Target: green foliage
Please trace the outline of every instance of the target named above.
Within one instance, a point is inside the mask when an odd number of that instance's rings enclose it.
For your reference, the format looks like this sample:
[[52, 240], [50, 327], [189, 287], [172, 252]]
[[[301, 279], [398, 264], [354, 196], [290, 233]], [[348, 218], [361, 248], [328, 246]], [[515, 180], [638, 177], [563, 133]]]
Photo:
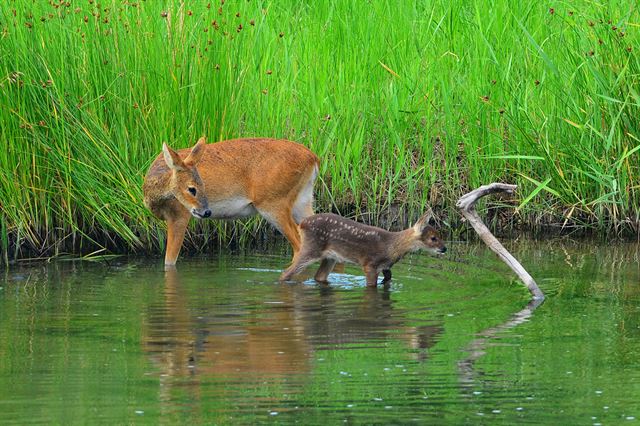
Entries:
[[[5, 261], [28, 249], [56, 254], [66, 246], [85, 252], [102, 246], [150, 250], [160, 247], [163, 233], [142, 203], [141, 181], [163, 140], [178, 148], [190, 146], [203, 134], [211, 141], [244, 136], [282, 137], [305, 143], [322, 158], [321, 183], [317, 186], [318, 211], [335, 207], [354, 213], [378, 213], [395, 204], [416, 216], [428, 204], [455, 216], [453, 202], [466, 190], [494, 180], [519, 184], [519, 212], [529, 224], [544, 221], [632, 229], [638, 228], [640, 134], [638, 130], [640, 62], [637, 57], [639, 12], [631, 3], [600, 4], [588, 1], [556, 4], [495, 1], [450, 2], [327, 0], [313, 1], [241, 1], [180, 3], [171, 1], [121, 1], [55, 2], [12, 0], [0, 4], [0, 201], [1, 205], [0, 248]], [[208, 224], [222, 240], [234, 235], [248, 240], [263, 224], [255, 220], [246, 224]]]

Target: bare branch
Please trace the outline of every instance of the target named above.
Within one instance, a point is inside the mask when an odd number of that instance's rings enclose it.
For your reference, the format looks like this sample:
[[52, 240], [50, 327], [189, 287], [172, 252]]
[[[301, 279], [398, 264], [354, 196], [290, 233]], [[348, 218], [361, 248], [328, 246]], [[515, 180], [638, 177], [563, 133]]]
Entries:
[[534, 280], [519, 262], [506, 249], [495, 237], [485, 225], [475, 209], [475, 204], [480, 198], [493, 193], [500, 192], [513, 193], [518, 186], [499, 183], [491, 183], [493, 184], [484, 185], [462, 196], [456, 204], [462, 214], [468, 221], [488, 247], [498, 255], [518, 276], [530, 292], [535, 300], [544, 300], [544, 295]]

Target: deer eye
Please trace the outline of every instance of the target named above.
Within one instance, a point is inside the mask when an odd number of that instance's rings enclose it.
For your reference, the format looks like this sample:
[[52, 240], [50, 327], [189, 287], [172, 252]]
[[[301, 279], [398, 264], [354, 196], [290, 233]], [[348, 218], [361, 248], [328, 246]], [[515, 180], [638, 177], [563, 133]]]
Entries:
[[196, 196], [197, 192], [196, 188], [194, 187], [190, 187], [189, 186], [188, 191], [191, 195]]
[[438, 239], [434, 236], [432, 236], [431, 239], [432, 242], [436, 242], [437, 240]]

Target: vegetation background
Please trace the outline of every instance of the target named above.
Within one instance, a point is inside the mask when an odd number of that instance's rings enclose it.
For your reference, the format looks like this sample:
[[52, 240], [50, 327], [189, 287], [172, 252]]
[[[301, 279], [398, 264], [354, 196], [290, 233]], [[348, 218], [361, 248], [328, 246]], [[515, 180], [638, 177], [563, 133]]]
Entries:
[[[281, 137], [301, 142], [317, 153], [323, 162], [317, 190], [317, 210], [336, 210], [377, 224], [388, 212], [397, 212], [401, 221], [415, 216], [429, 204], [450, 224], [457, 220], [453, 202], [467, 190], [495, 180], [519, 184], [519, 199], [510, 201], [511, 223], [534, 228], [543, 225], [637, 234], [640, 226], [639, 39], [640, 15], [636, 1], [577, 1], [322, 0], [130, 1], [100, 0], [73, 1], [7, 0], [0, 3], [0, 252], [5, 263], [22, 256], [119, 251], [160, 251], [165, 230], [142, 205], [141, 182], [164, 140], [176, 148], [191, 146], [203, 134], [211, 141], [247, 136]], [[260, 219], [240, 223], [208, 222], [195, 224], [188, 240], [191, 248], [221, 241], [254, 239], [265, 226]]]

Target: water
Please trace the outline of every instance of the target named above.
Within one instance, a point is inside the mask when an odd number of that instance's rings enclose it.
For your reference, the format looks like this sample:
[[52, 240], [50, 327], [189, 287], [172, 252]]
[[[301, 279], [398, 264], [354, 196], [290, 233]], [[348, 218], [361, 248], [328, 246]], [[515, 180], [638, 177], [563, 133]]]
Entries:
[[330, 287], [308, 282], [278, 284], [277, 277], [289, 260], [283, 249], [239, 254], [215, 253], [206, 258], [180, 259], [177, 272], [164, 272], [159, 259], [123, 259], [107, 262], [60, 262], [10, 268], [0, 280], [0, 424], [157, 424], [245, 424], [268, 423], [334, 424], [338, 423], [425, 424], [441, 423], [634, 424], [640, 420], [640, 247], [636, 244], [603, 245], [554, 241], [507, 244], [549, 296], [541, 307], [527, 307], [528, 295], [509, 270], [482, 245], [451, 244], [447, 256], [412, 255], [393, 268], [394, 278], [390, 288], [367, 289], [358, 269], [347, 267], [345, 273], [332, 275]]

